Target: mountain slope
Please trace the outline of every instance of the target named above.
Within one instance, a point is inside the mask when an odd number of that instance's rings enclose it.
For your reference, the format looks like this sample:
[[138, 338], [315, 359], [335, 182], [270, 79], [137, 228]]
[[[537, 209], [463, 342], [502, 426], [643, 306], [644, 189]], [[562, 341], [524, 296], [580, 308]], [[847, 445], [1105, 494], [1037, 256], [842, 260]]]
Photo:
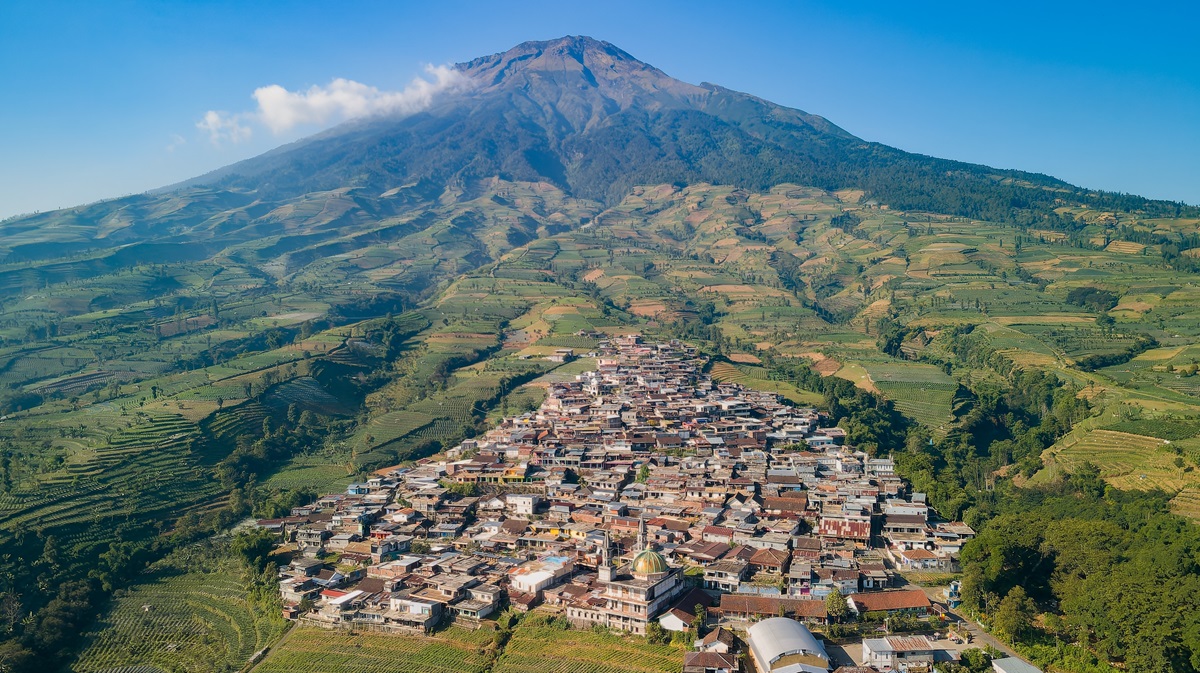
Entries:
[[421, 180], [470, 186], [475, 180], [495, 176], [516, 180], [548, 180], [576, 195], [614, 205], [637, 184], [701, 181], [759, 189], [786, 182], [831, 189], [858, 188], [895, 207], [1026, 223], [1052, 218], [1054, 208], [1065, 203], [1170, 216], [1180, 215], [1178, 204], [1087, 191], [1048, 176], [987, 167], [917, 155], [856, 138], [823, 118], [710, 84], [693, 85], [678, 81], [610, 44], [583, 37], [568, 37], [545, 42], [531, 42], [456, 66], [474, 85], [467, 91], [441, 100], [433, 109], [408, 117], [359, 120], [274, 152], [229, 167], [187, 183], [256, 190], [259, 194], [286, 198], [312, 190], [351, 185], [380, 191]]
[[[640, 185], [712, 183], [761, 190], [786, 182], [828, 190], [855, 189], [893, 208], [941, 213], [1028, 226], [1072, 231], [1083, 224], [1062, 209], [1077, 206], [1154, 217], [1200, 216], [1200, 209], [1132, 196], [1092, 192], [1043, 175], [992, 168], [918, 155], [860, 139], [820, 117], [711, 84], [692, 85], [675, 79], [610, 44], [579, 36], [544, 42], [530, 42], [456, 66], [470, 86], [436, 100], [432, 108], [413, 116], [363, 118], [183, 183], [156, 192], [0, 222], [0, 264], [19, 264], [71, 255], [77, 259], [63, 269], [0, 268], [19, 277], [0, 284], [21, 292], [57, 274], [76, 278], [127, 266], [130, 259], [193, 259], [270, 236], [352, 235], [445, 198], [472, 200], [486, 193], [492, 181], [549, 182], [570, 196], [611, 207]], [[120, 250], [122, 246], [151, 242], [165, 246], [146, 253]], [[303, 245], [306, 238], [282, 243], [283, 247]], [[332, 202], [312, 214], [313, 202]]]

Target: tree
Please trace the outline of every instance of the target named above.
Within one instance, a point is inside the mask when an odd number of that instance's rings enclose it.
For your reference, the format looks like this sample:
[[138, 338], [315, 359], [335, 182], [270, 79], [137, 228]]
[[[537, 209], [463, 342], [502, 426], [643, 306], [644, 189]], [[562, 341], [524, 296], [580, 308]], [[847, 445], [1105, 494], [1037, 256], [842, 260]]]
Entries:
[[976, 648], [970, 648], [961, 652], [960, 659], [962, 666], [973, 673], [983, 673], [991, 669], [990, 665], [991, 659], [990, 655], [983, 650]]
[[649, 480], [650, 473], [649, 464], [642, 464], [639, 470], [636, 480], [639, 483], [645, 483]]
[[826, 597], [825, 601], [828, 617], [836, 623], [841, 621], [849, 615], [850, 610], [845, 598], [838, 588], [836, 586]]
[[708, 612], [706, 607], [700, 603], [696, 603], [694, 610], [695, 619], [693, 628], [695, 629], [697, 637], [702, 637], [705, 633], [707, 629], [707, 620]]
[[1017, 639], [1029, 630], [1032, 625], [1036, 610], [1036, 606], [1019, 584], [1012, 588], [1000, 602], [994, 621], [995, 628], [1013, 639]]
[[649, 642], [656, 644], [665, 644], [670, 639], [664, 628], [656, 621], [652, 621], [647, 624], [646, 637]]
[[12, 633], [23, 616], [23, 608], [20, 595], [13, 592], [6, 592], [0, 600], [0, 623], [2, 623], [7, 633]]
[[29, 650], [13, 640], [0, 644], [0, 673], [31, 673], [32, 671], [45, 669], [44, 661]]
[[268, 531], [260, 529], [240, 532], [235, 535], [231, 544], [231, 550], [237, 555], [241, 557], [246, 564], [260, 571], [265, 568], [276, 543], [276, 536]]

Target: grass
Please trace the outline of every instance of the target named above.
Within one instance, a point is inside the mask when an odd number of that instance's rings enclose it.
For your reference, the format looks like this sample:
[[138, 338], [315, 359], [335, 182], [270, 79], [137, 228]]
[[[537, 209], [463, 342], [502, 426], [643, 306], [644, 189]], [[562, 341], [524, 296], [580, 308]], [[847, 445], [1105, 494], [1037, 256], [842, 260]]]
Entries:
[[[1072, 470], [1087, 461], [1097, 466], [1105, 480], [1118, 488], [1143, 490], [1160, 489], [1169, 493], [1178, 492], [1191, 485], [1200, 484], [1200, 477], [1194, 470], [1195, 464], [1171, 450], [1170, 440], [1107, 430], [1091, 430], [1078, 437], [1072, 436], [1062, 445], [1054, 445], [1042, 456], [1047, 465], [1046, 471], [1052, 474], [1056, 470]], [[1184, 462], [1183, 466], [1176, 465], [1177, 458]]]
[[601, 630], [576, 630], [547, 626], [539, 614], [528, 618], [516, 627], [503, 653], [497, 660], [491, 673], [675, 673], [680, 667], [684, 650], [668, 645], [649, 644], [644, 638]]
[[274, 643], [283, 633], [286, 624], [277, 611], [251, 607], [247, 601], [242, 568], [231, 560], [226, 549], [212, 546], [195, 546], [182, 549], [154, 567], [144, 579], [122, 593], [86, 636], [86, 645], [72, 669], [78, 673], [96, 673], [131, 667], [153, 667], [169, 673], [180, 673], [240, 670], [254, 653]]
[[743, 365], [735, 365], [724, 362], [717, 362], [712, 367], [710, 373], [714, 381], [735, 383], [750, 389], [776, 393], [796, 404], [805, 406], [822, 404], [824, 400], [823, 396], [817, 393], [801, 389], [785, 381], [776, 381], [767, 379], [767, 370], [762, 367]]
[[397, 671], [416, 671], [432, 673], [485, 673], [492, 663], [491, 630], [485, 628], [475, 631], [452, 627], [431, 636], [366, 633], [348, 633], [305, 626], [299, 626], [253, 670], [257, 673], [389, 673]]

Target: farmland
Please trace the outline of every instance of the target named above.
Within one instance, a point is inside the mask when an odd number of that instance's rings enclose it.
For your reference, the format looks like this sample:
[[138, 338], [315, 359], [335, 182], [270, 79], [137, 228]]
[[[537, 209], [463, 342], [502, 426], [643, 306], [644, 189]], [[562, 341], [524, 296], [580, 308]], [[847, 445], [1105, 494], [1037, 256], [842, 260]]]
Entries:
[[201, 545], [181, 549], [149, 570], [136, 585], [122, 593], [86, 637], [86, 645], [73, 668], [80, 673], [90, 673], [136, 667], [151, 668], [172, 673], [240, 670], [253, 654], [269, 646], [283, 634], [285, 624], [275, 609], [253, 607], [246, 602], [244, 569], [231, 560], [225, 547]]
[[429, 636], [382, 634], [378, 633], [348, 633], [312, 627], [298, 626], [289, 633], [285, 641], [254, 669], [258, 673], [294, 673], [298, 671], [311, 671], [323, 673], [382, 673], [386, 671], [427, 671], [431, 673], [485, 673], [492, 663], [492, 632], [486, 628], [475, 631], [452, 627]]
[[953, 404], [959, 386], [957, 382], [936, 367], [910, 363], [892, 363], [870, 362], [864, 365], [874, 386], [888, 399], [893, 401], [897, 410], [916, 421], [936, 430], [943, 431], [954, 421]]
[[719, 362], [713, 365], [711, 373], [715, 381], [736, 383], [752, 389], [777, 393], [796, 404], [801, 405], [815, 405], [823, 402], [823, 398], [819, 395], [810, 391], [804, 391], [785, 381], [773, 381], [768, 378], [769, 372], [760, 366], [734, 364]]
[[[535, 409], [546, 386], [596, 366], [587, 353], [609, 335], [631, 332], [693, 341], [711, 350], [713, 378], [779, 394], [799, 405], [826, 405], [819, 386], [779, 375], [782, 364], [802, 362], [883, 397], [914, 432], [929, 431], [931, 447], [976, 418], [981, 401], [995, 400], [1021, 372], [1047, 372], [1087, 404], [1095, 422], [1054, 446], [998, 450], [978, 474], [1005, 474], [1013, 461], [1037, 484], [1053, 483], [1089, 461], [1118, 489], [1166, 489], [1182, 514], [1198, 512], [1195, 434], [1166, 438], [1157, 427], [1183, 427], [1200, 417], [1198, 280], [1156, 257], [1155, 249], [1089, 242], [1104, 226], [1082, 221], [1075, 239], [986, 221], [885, 208], [794, 184], [756, 192], [723, 185], [644, 185], [609, 207], [568, 196], [551, 185], [496, 180], [471, 193], [447, 193], [443, 201], [362, 217], [363, 237], [328, 228], [335, 212], [358, 212], [355, 199], [333, 192], [287, 205], [305, 223], [274, 237], [249, 236], [202, 260], [166, 259], [85, 270], [68, 283], [38, 270], [45, 261], [0, 263], [0, 387], [4, 391], [0, 439], [6, 458], [0, 486], [0, 536], [18, 584], [36, 583], [35, 560], [61, 550], [53, 581], [84, 577], [113, 544], [114, 528], [126, 543], [149, 546], [170, 536], [224, 530], [234, 518], [261, 514], [272, 497], [339, 489], [374, 468], [429, 456], [488, 428], [499, 416]], [[1102, 288], [1118, 302], [1106, 312], [1067, 300], [1076, 287]], [[250, 638], [215, 632], [232, 662]], [[264, 427], [294, 438], [265, 450]], [[1149, 236], [1143, 222], [1128, 217], [1120, 223]], [[573, 362], [546, 359], [570, 348]]]
[[682, 650], [669, 645], [656, 645], [648, 643], [642, 638], [600, 630], [572, 630], [545, 615], [534, 613], [520, 623], [492, 669], [493, 673], [664, 673], [678, 669]]
[[1196, 480], [1192, 475], [1196, 466], [1194, 460], [1176, 452], [1170, 440], [1107, 430], [1097, 429], [1085, 433], [1080, 437], [1069, 437], [1063, 444], [1047, 450], [1047, 471], [1062, 470], [1068, 471], [1086, 461], [1099, 467], [1102, 478], [1120, 488], [1144, 490], [1157, 489], [1172, 493], [1179, 492]]

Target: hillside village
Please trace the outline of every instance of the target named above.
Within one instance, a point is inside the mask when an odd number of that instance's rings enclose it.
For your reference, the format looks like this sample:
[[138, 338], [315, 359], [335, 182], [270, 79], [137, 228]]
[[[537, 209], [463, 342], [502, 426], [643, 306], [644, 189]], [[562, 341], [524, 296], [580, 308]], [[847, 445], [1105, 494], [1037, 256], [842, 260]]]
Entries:
[[[899, 570], [956, 572], [960, 547], [975, 534], [962, 522], [944, 521], [896, 475], [891, 458], [869, 456], [845, 443], [845, 432], [814, 409], [789, 406], [774, 395], [714, 381], [703, 372], [707, 360], [682, 342], [646, 343], [637, 335], [603, 341], [593, 354], [598, 367], [568, 382], [550, 383], [544, 403], [534, 412], [504, 419], [497, 427], [448, 451], [443, 459], [379, 471], [367, 481], [258, 525], [277, 532], [295, 553], [279, 581], [286, 617], [331, 627], [353, 625], [402, 633], [425, 633], [450, 620], [470, 626], [510, 608], [524, 612], [544, 605], [580, 628], [595, 625], [636, 633], [704, 633], [682, 663], [684, 672], [742, 671], [734, 627], [759, 670], [832, 671], [834, 662], [808, 629], [829, 625], [828, 595], [844, 595], [849, 614], [926, 619], [938, 609], [921, 588], [904, 587]], [[860, 663], [882, 670], [928, 670], [935, 658], [957, 658], [925, 636], [885, 636], [864, 641]]]

